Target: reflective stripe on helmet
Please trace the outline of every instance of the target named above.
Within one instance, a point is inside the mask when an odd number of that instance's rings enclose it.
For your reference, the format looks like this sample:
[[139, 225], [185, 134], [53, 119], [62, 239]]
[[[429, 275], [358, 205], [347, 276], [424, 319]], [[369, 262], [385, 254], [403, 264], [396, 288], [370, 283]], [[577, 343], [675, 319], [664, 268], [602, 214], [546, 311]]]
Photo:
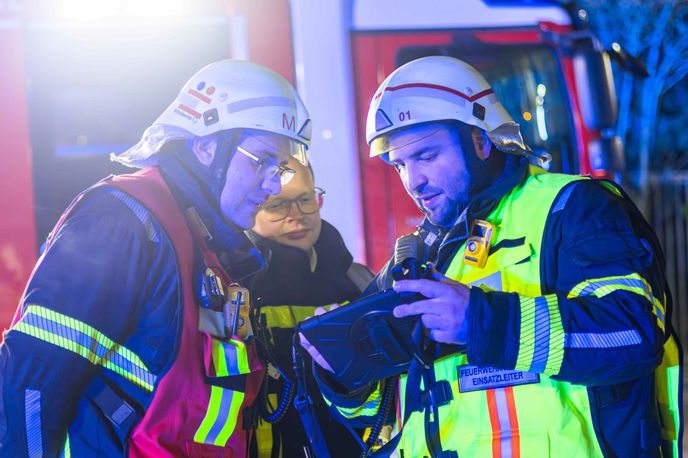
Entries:
[[[455, 120], [477, 127], [486, 132], [491, 142], [500, 150], [511, 153], [535, 155], [524, 142], [518, 126], [497, 99], [490, 85], [478, 71], [463, 61], [445, 56], [429, 56], [412, 61], [400, 67], [387, 77], [377, 90], [369, 105], [366, 127], [366, 139], [371, 148], [369, 156], [373, 157], [389, 152], [383, 147], [386, 142], [378, 140], [395, 130], [424, 123]], [[535, 156], [543, 162], [549, 159], [545, 156]]]
[[366, 128], [366, 138], [369, 144], [377, 137], [402, 127], [434, 121], [449, 120], [457, 120], [477, 127], [489, 132], [506, 123], [514, 123], [512, 119], [496, 98], [488, 82], [472, 67], [464, 62], [454, 58], [443, 56], [431, 56], [412, 61], [402, 66], [389, 75], [380, 86], [370, 103]]
[[110, 158], [126, 165], [134, 167], [144, 167], [156, 163], [155, 154], [165, 142], [176, 139], [186, 139], [214, 134], [220, 131], [235, 129], [253, 129], [285, 136], [307, 148], [310, 143], [312, 126], [308, 113], [297, 92], [286, 79], [274, 71], [253, 62], [234, 60], [222, 60], [206, 66], [189, 79], [172, 103], [144, 133], [140, 141], [126, 152]]

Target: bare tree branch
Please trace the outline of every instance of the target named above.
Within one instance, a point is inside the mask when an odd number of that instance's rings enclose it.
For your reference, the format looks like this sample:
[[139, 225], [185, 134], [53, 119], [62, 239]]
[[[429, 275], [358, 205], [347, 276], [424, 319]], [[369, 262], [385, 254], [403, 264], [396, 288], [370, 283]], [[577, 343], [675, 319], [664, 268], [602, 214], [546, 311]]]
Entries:
[[[630, 54], [644, 59], [650, 76], [644, 79], [624, 74], [616, 74], [617, 92], [619, 96], [619, 116], [617, 132], [625, 142], [627, 153], [639, 159], [639, 177], [647, 176], [654, 139], [654, 133], [661, 95], [688, 75], [688, 0], [578, 0], [578, 4], [587, 10], [591, 27], [606, 47], [617, 41]], [[632, 118], [638, 124], [631, 126]]]

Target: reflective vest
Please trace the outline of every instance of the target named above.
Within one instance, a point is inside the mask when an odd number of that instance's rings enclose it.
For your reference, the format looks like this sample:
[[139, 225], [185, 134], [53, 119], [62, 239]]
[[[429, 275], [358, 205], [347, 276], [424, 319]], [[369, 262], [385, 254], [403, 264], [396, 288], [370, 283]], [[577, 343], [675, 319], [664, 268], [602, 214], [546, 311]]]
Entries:
[[[595, 433], [591, 401], [587, 387], [553, 379], [545, 374], [557, 374], [563, 355], [550, 355], [545, 366], [539, 369], [537, 374], [527, 372], [533, 359], [532, 352], [528, 355], [519, 355], [516, 370], [496, 374], [489, 368], [479, 368], [469, 365], [465, 354], [454, 354], [436, 361], [434, 365], [436, 380], [448, 380], [452, 388], [453, 401], [439, 408], [441, 441], [444, 450], [456, 450], [460, 456], [481, 457], [535, 457], [558, 456], [603, 457], [603, 453]], [[583, 178], [567, 175], [549, 174], [531, 166], [530, 175], [525, 185], [512, 189], [486, 219], [497, 228], [492, 240], [492, 247], [504, 239], [518, 239], [525, 236], [525, 243], [519, 246], [499, 250], [489, 257], [483, 270], [463, 263], [465, 245], [459, 248], [446, 273], [449, 278], [485, 289], [520, 293], [522, 301], [542, 296], [540, 277], [541, 245], [547, 217], [556, 198], [564, 186]], [[680, 422], [679, 393], [679, 352], [673, 336], [666, 342], [663, 364], [655, 371], [663, 436], [678, 457], [678, 434]], [[406, 424], [398, 450], [398, 457], [416, 457], [429, 456], [424, 437], [424, 413], [414, 411]], [[499, 387], [460, 392], [459, 387], [460, 374], [467, 379], [490, 382], [498, 379], [514, 381]], [[560, 319], [549, 323], [550, 339], [563, 339], [563, 330]], [[403, 412], [406, 375], [402, 375], [399, 387], [397, 413]], [[525, 326], [533, 326], [532, 321], [521, 320], [521, 336]], [[546, 307], [556, 307], [556, 301], [547, 301]], [[376, 393], [367, 402], [374, 404]]]
[[[199, 286], [194, 280], [194, 238], [186, 220], [157, 168], [148, 168], [131, 175], [116, 176], [99, 184], [116, 187], [134, 198], [156, 217], [174, 246], [177, 257], [176, 262], [179, 276], [181, 327], [177, 336], [176, 353], [171, 355], [170, 363], [161, 373], [152, 375], [152, 383], [140, 385], [150, 399], [143, 415], [128, 435], [127, 446], [129, 457], [246, 457], [253, 427], [252, 417], [246, 418], [247, 409], [254, 401], [264, 374], [264, 369], [253, 344], [247, 344], [236, 336], [223, 340], [212, 337], [208, 332], [199, 330], [199, 307], [194, 298], [194, 292]], [[220, 283], [221, 290], [230, 284], [231, 280], [216, 257], [197, 236], [195, 245], [200, 247], [207, 272], [212, 272]], [[116, 399], [112, 399], [113, 415], [107, 416], [114, 420], [122, 411]], [[71, 456], [68, 436], [62, 456]], [[136, 353], [128, 357], [137, 360]]]
[[[247, 406], [251, 405], [257, 394], [264, 372], [254, 345], [248, 345], [236, 336], [226, 340], [219, 340], [205, 331], [199, 331], [199, 309], [194, 299], [193, 266], [193, 247], [190, 232], [182, 214], [157, 169], [149, 169], [139, 173], [150, 178], [145, 180], [114, 177], [112, 184], [129, 193], [151, 209], [155, 209], [160, 201], [165, 203], [164, 213], [153, 210], [172, 241], [178, 256], [183, 302], [182, 334], [175, 362], [160, 381], [144, 417], [130, 436], [130, 456], [160, 456], [171, 455], [239, 457], [247, 456], [247, 443], [250, 439], [250, 426], [247, 434], [244, 418]], [[206, 266], [221, 284], [219, 290], [223, 290], [232, 282], [216, 257], [198, 237]]]

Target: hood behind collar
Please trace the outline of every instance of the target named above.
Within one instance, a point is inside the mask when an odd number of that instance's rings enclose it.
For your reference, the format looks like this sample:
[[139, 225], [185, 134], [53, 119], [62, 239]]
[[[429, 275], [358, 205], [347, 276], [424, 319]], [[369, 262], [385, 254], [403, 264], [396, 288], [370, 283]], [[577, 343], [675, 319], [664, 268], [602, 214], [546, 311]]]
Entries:
[[182, 211], [186, 213], [190, 207], [194, 209], [209, 232], [210, 238], [206, 241], [209, 248], [217, 254], [224, 267], [232, 278], [238, 281], [254, 274], [266, 266], [259, 252], [245, 235], [241, 229], [229, 221], [222, 215], [210, 189], [202, 183], [203, 174], [198, 172], [197, 167], [205, 168], [198, 163], [183, 143], [176, 142], [170, 145], [165, 145], [164, 149], [168, 149], [160, 158], [158, 165]]

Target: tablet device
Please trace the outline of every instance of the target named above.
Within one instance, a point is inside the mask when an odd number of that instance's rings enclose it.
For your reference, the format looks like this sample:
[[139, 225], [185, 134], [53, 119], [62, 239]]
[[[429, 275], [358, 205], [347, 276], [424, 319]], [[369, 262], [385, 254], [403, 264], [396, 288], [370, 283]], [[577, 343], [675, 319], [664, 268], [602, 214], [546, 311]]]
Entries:
[[353, 390], [378, 380], [405, 372], [418, 349], [413, 337], [414, 331], [418, 331], [419, 315], [397, 318], [393, 316], [392, 311], [397, 305], [424, 299], [421, 295], [414, 293], [397, 293], [392, 288], [384, 291], [365, 297], [324, 314], [310, 318], [300, 323], [297, 328], [319, 352], [332, 367], [335, 379], [348, 389]]

